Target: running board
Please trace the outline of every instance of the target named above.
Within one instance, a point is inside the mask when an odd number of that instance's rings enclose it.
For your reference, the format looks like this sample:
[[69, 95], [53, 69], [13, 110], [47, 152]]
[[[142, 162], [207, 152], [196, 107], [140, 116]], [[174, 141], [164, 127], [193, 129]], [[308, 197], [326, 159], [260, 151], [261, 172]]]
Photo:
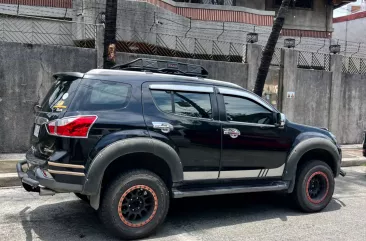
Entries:
[[283, 182], [277, 181], [279, 182], [274, 182], [266, 185], [250, 186], [240, 185], [242, 186], [236, 186], [214, 187], [199, 188], [191, 189], [179, 189], [175, 188], [172, 190], [174, 198], [181, 198], [188, 197], [203, 196], [216, 195], [229, 194], [246, 193], [259, 192], [276, 191], [287, 190], [289, 186], [289, 182]]

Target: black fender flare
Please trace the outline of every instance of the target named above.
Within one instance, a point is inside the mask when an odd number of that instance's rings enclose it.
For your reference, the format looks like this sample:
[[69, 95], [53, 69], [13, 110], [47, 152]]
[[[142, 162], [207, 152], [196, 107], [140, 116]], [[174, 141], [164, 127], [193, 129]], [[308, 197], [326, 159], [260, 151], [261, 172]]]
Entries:
[[100, 187], [104, 176], [104, 172], [111, 163], [118, 158], [125, 155], [140, 152], [144, 152], [153, 154], [164, 160], [168, 165], [170, 169], [173, 182], [179, 182], [183, 181], [183, 168], [179, 156], [173, 148], [167, 144], [161, 141], [147, 137], [137, 137], [117, 141], [107, 146], [98, 153], [91, 163], [87, 170], [87, 174], [86, 175], [82, 193], [86, 195], [99, 195]]
[[317, 149], [321, 149], [327, 151], [331, 155], [336, 168], [335, 176], [338, 176], [340, 170], [341, 162], [341, 156], [338, 151], [337, 146], [329, 140], [325, 138], [319, 137], [312, 137], [302, 141], [295, 146], [291, 152], [288, 157], [283, 175], [283, 180], [289, 181], [293, 181], [296, 176], [297, 167], [298, 163], [303, 155], [312, 150]]

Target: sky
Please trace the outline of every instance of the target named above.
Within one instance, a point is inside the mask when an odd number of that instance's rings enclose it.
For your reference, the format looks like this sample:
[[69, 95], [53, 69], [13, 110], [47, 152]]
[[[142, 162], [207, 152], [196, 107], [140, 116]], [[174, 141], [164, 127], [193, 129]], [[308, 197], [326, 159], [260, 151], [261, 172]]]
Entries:
[[344, 16], [350, 14], [348, 9], [347, 8], [348, 5], [358, 5], [363, 1], [361, 0], [357, 0], [357, 3], [352, 3], [345, 5], [340, 8], [336, 9], [334, 12], [333, 17], [337, 17]]

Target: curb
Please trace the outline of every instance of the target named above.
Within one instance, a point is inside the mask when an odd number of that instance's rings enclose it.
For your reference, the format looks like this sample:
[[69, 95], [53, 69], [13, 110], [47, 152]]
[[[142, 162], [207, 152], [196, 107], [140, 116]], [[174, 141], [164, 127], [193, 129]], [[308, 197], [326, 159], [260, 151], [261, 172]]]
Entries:
[[342, 161], [342, 165], [340, 166], [344, 167], [359, 166], [361, 166], [366, 165], [366, 158], [364, 157], [357, 157], [353, 158], [343, 158]]
[[0, 176], [0, 187], [8, 187], [21, 186], [21, 183], [17, 174], [18, 173], [1, 173]]

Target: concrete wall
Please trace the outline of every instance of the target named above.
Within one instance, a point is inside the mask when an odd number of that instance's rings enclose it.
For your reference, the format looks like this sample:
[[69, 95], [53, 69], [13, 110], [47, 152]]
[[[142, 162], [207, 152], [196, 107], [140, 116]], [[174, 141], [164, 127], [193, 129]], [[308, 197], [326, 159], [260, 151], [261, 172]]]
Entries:
[[[329, 102], [330, 100], [330, 89], [332, 78], [332, 72], [314, 70], [298, 69], [297, 73], [295, 93], [295, 98], [288, 101], [294, 101], [294, 107], [295, 109], [292, 121], [308, 125], [320, 127], [328, 127]], [[285, 115], [287, 110], [284, 110]]]
[[[326, 26], [328, 26], [328, 31], [331, 31], [332, 29], [333, 10], [329, 5], [326, 11], [326, 3], [329, 0], [313, 0], [313, 9], [290, 8], [287, 14], [287, 19], [286, 17], [284, 28], [289, 29], [311, 30], [322, 31], [326, 31]], [[272, 10], [277, 9], [273, 5], [274, 0], [266, 0], [266, 10]]]
[[74, 16], [74, 11], [71, 9], [61, 8], [49, 7], [35, 6], [23, 5], [19, 5], [19, 9], [17, 4], [0, 4], [0, 13], [5, 14], [25, 15], [32, 16], [44, 17], [63, 18], [73, 18]]
[[[321, 127], [327, 127], [336, 135], [339, 142], [343, 144], [356, 144], [362, 142], [362, 134], [366, 127], [366, 75], [346, 74], [342, 72], [342, 56], [334, 55], [331, 56], [331, 72], [326, 71], [310, 70], [297, 68], [298, 51], [286, 49], [284, 52], [283, 86], [282, 101], [282, 112], [285, 113], [289, 120], [303, 124]], [[287, 98], [287, 92], [295, 92], [295, 98]]]
[[[286, 114], [289, 120], [304, 124], [322, 127], [330, 127], [341, 143], [360, 143], [362, 139], [362, 132], [366, 127], [366, 75], [360, 75], [342, 74], [342, 66], [341, 56], [332, 56], [331, 72], [301, 69], [297, 68], [298, 51], [287, 49], [283, 51], [283, 68], [271, 67], [264, 89], [264, 96], [274, 105], [279, 104], [279, 108]], [[25, 152], [29, 146], [29, 134], [33, 121], [33, 106], [41, 101], [52, 83], [52, 74], [61, 71], [75, 71], [84, 72], [96, 67], [96, 61], [97, 51], [92, 49], [75, 48], [0, 42], [0, 75], [0, 152]], [[140, 57], [148, 57], [185, 62], [195, 64], [200, 64], [210, 72], [209, 78], [235, 83], [244, 87], [248, 86], [249, 69], [258, 64], [257, 57], [249, 58], [247, 64], [191, 59], [172, 58], [159, 56], [140, 55], [125, 53], [117, 53], [117, 63], [124, 63]], [[289, 90], [295, 92], [295, 99], [286, 99], [286, 94]], [[281, 95], [277, 100], [276, 95]], [[257, 46], [253, 48], [261, 48]]]
[[13, 16], [0, 16], [0, 26], [4, 26], [0, 30], [0, 38], [2, 41], [23, 43], [44, 44], [63, 45], [67, 45], [71, 46], [74, 45], [73, 39], [72, 23], [65, 21], [51, 20], [27, 17]]
[[29, 147], [30, 130], [34, 121], [33, 116], [33, 106], [42, 100], [50, 87], [53, 73], [63, 71], [76, 71], [85, 72], [95, 67], [96, 59], [96, 51], [91, 49], [87, 49], [67, 47], [61, 47], [42, 45], [36, 45], [13, 43], [0, 42], [0, 83], [0, 152], [25, 152]]
[[[366, 48], [364, 43], [366, 39], [366, 33], [365, 29], [366, 23], [366, 18], [361, 18], [353, 20], [333, 23], [334, 32], [333, 33], [333, 38], [338, 39], [342, 41], [351, 41], [349, 42], [341, 42], [342, 47], [342, 51], [346, 51], [349, 54], [353, 54], [357, 52], [362, 52], [359, 54], [364, 56]], [[360, 47], [359, 43], [362, 43]]]
[[[52, 76], [55, 72], [68, 71], [72, 71], [85, 72], [96, 67], [96, 58], [97, 54], [96, 50], [68, 47], [61, 47], [42, 45], [21, 44], [17, 43], [0, 42], [0, 61], [0, 153], [11, 152], [25, 152], [29, 147], [30, 130], [34, 121], [33, 116], [33, 106], [37, 103], [41, 102], [53, 82]], [[235, 83], [244, 87], [248, 84], [246, 83], [247, 73], [247, 64], [200, 60], [161, 57], [157, 56], [139, 55], [124, 53], [117, 53], [117, 62], [122, 63], [130, 61], [140, 57], [149, 57], [174, 60], [203, 65], [209, 72], [211, 78]]]
[[265, 10], [265, 0], [254, 0], [256, 1], [250, 0], [236, 0], [236, 6], [240, 6], [250, 8], [262, 10]]
[[203, 66], [209, 73], [208, 78], [225, 81], [237, 84], [243, 87], [247, 87], [247, 79], [248, 65], [246, 64], [215, 61], [201, 60], [195, 59], [175, 58], [159, 56], [144, 55], [140, 54], [121, 53], [117, 53], [116, 63], [124, 63], [129, 62], [138, 58], [150, 58], [176, 61], [193, 64], [197, 64]]
[[341, 100], [339, 103], [340, 107], [339, 122], [339, 128], [342, 132], [338, 139], [342, 143], [361, 143], [363, 139], [362, 133], [365, 129], [366, 132], [366, 75], [348, 74], [342, 74], [341, 95]]

